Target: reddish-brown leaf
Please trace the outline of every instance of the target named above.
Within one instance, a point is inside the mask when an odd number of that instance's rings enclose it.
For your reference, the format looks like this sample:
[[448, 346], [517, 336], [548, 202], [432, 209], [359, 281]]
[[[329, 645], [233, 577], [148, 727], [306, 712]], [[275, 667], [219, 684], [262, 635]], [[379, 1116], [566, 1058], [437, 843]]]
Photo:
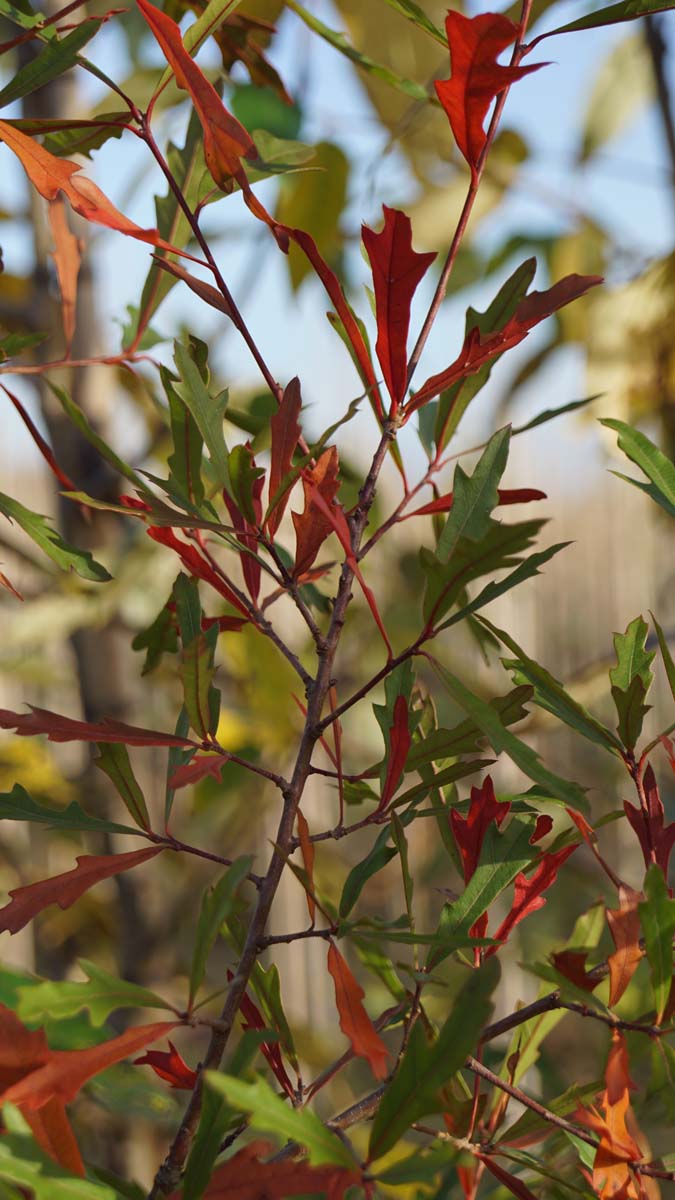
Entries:
[[197, 1080], [197, 1072], [190, 1068], [170, 1040], [168, 1040], [169, 1051], [146, 1051], [145, 1055], [134, 1060], [134, 1065], [149, 1065], [159, 1077], [169, 1082], [172, 1088], [192, 1091]]
[[61, 313], [66, 347], [66, 356], [69, 355], [75, 331], [77, 284], [81, 259], [80, 241], [72, 232], [69, 226], [63, 197], [61, 193], [48, 204], [49, 221], [54, 243], [53, 257], [59, 285]]
[[518, 27], [501, 14], [485, 13], [473, 18], [467, 18], [457, 11], [449, 11], [446, 20], [446, 29], [451, 58], [452, 75], [450, 80], [435, 82], [437, 95], [449, 119], [458, 147], [468, 163], [475, 178], [486, 140], [483, 124], [489, 108], [498, 94], [520, 79], [545, 65], [541, 64], [526, 66], [501, 66], [496, 59], [518, 36]]
[[204, 778], [211, 777], [218, 781], [220, 780], [222, 771], [229, 758], [227, 754], [214, 755], [197, 756], [189, 762], [177, 768], [168, 781], [170, 788], [176, 790], [195, 784]]
[[237, 540], [245, 548], [239, 555], [244, 580], [251, 599], [257, 605], [261, 581], [261, 565], [256, 556], [259, 549], [259, 531], [263, 517], [261, 497], [265, 481], [264, 470], [256, 477], [256, 463], [249, 442], [245, 448], [249, 451], [252, 474], [250, 497], [251, 508], [255, 519], [255, 525], [246, 517], [230, 494], [224, 488], [222, 494], [236, 533]]
[[[542, 895], [555, 881], [559, 869], [566, 860], [577, 848], [578, 843], [557, 851], [542, 855], [534, 872], [529, 878], [521, 871], [514, 880], [514, 900], [510, 911], [494, 935], [497, 942], [502, 943], [508, 939], [514, 927], [529, 915], [543, 906], [546, 902]], [[490, 946], [485, 954], [489, 955], [497, 950], [499, 946]]]
[[339, 487], [338, 472], [338, 455], [335, 447], [330, 447], [323, 452], [315, 465], [303, 474], [303, 483], [305, 506], [302, 514], [292, 513], [296, 536], [296, 549], [294, 573], [297, 576], [310, 568], [323, 543], [333, 530], [333, 526], [330, 520], [316, 503], [313, 494], [314, 488], [328, 506], [331, 506]]
[[53, 155], [33, 139], [0, 119], [0, 139], [17, 155], [34, 187], [46, 199], [53, 202], [61, 192], [65, 195], [74, 210], [87, 220], [116, 230], [124, 234], [174, 252], [181, 253], [160, 237], [157, 229], [143, 229], [120, 213], [97, 186], [89, 179], [76, 173], [81, 172], [80, 164]]
[[3, 1092], [2, 1100], [33, 1111], [41, 1109], [55, 1098], [64, 1103], [70, 1102], [88, 1080], [114, 1064], [136, 1053], [149, 1044], [171, 1033], [179, 1023], [175, 1021], [150, 1024], [132, 1028], [112, 1040], [82, 1050], [49, 1051], [48, 1061], [37, 1067]]
[[14, 729], [19, 736], [31, 736], [45, 733], [51, 742], [65, 742], [76, 741], [122, 743], [133, 746], [165, 746], [194, 747], [198, 744], [189, 739], [168, 733], [140, 728], [109, 718], [96, 723], [79, 721], [29, 704], [31, 713], [25, 714], [0, 709], [0, 728]]
[[35, 425], [20, 399], [5, 386], [0, 385], [14, 406], [34, 442], [53, 473], [66, 491], [78, 491], [76, 484], [62, 470], [57, 462], [51, 449]]
[[98, 856], [78, 856], [76, 860], [78, 865], [70, 871], [9, 892], [12, 900], [0, 910], [0, 931], [17, 932], [46, 907], [56, 904], [64, 910], [76, 902], [83, 893], [102, 880], [132, 868], [161, 853], [164, 847], [160, 846], [116, 855]]
[[[271, 436], [271, 453], [269, 483], [269, 504], [273, 501], [281, 485], [282, 481], [291, 469], [294, 452], [302, 432], [299, 422], [302, 403], [301, 399], [300, 380], [296, 377], [290, 381], [285, 390], [279, 407], [270, 420]], [[290, 493], [289, 488], [281, 497], [270, 514], [267, 524], [269, 535], [273, 538], [282, 519]]]
[[500, 1182], [515, 1196], [520, 1200], [536, 1200], [535, 1196], [522, 1180], [506, 1171], [491, 1157], [485, 1154], [478, 1154], [477, 1156], [494, 1177]]
[[501, 330], [482, 336], [477, 327], [469, 330], [459, 356], [448, 368], [427, 380], [406, 407], [406, 413], [410, 415], [425, 403], [459, 381], [475, 373], [497, 355], [519, 344], [536, 325], [563, 306], [582, 296], [591, 288], [603, 282], [601, 276], [581, 276], [573, 274], [566, 277], [545, 292], [533, 292], [521, 301], [516, 311]]
[[23, 601], [24, 597], [16, 587], [12, 583], [4, 573], [0, 571], [0, 585], [15, 596], [18, 600]]
[[353, 312], [345, 296], [337, 277], [322, 257], [312, 237], [304, 231], [286, 226], [280, 226], [286, 237], [298, 245], [305, 255], [322, 283], [344, 328], [366, 386], [371, 404], [380, 421], [385, 416], [377, 381], [365, 341]]
[[197, 548], [182, 541], [177, 537], [173, 529], [168, 527], [148, 526], [147, 533], [152, 539], [173, 550], [191, 575], [206, 582], [230, 603], [246, 620], [250, 620], [250, 614], [243, 603], [210, 564], [199, 552]]
[[178, 86], [189, 93], [203, 129], [205, 160], [214, 181], [225, 190], [230, 190], [234, 179], [241, 173], [241, 158], [256, 156], [255, 145], [249, 133], [227, 110], [217, 92], [184, 47], [179, 27], [174, 20], [146, 0], [137, 0], [141, 12], [161, 48]]
[[381, 811], [385, 809], [396, 792], [403, 773], [411, 743], [411, 736], [409, 730], [409, 703], [403, 695], [398, 695], [394, 704], [393, 723], [389, 731], [389, 754], [386, 774], [380, 801], [376, 811]]
[[63, 1101], [58, 1097], [54, 1097], [36, 1112], [20, 1104], [19, 1108], [40, 1147], [61, 1166], [79, 1176], [85, 1176], [85, 1168], [75, 1136], [66, 1113]]
[[[294, 1099], [296, 1092], [285, 1068], [279, 1043], [275, 1041], [262, 1043], [260, 1048], [278, 1083], [289, 1098]], [[263, 1015], [246, 992], [240, 1003], [240, 1014], [243, 1020], [242, 1030], [262, 1030], [268, 1027]], [[227, 973], [228, 982], [231, 982], [234, 976], [229, 969]]]
[[410, 219], [402, 212], [383, 206], [384, 227], [378, 235], [364, 225], [362, 232], [363, 242], [371, 264], [374, 285], [378, 334], [376, 351], [392, 402], [393, 415], [405, 396], [407, 382], [407, 344], [412, 300], [417, 287], [436, 256], [436, 252], [418, 253], [412, 249], [412, 233]]
[[[547, 494], [537, 489], [523, 488], [519, 489], [498, 489], [498, 505], [508, 505], [524, 503], [546, 499]], [[436, 499], [406, 515], [403, 519], [408, 519], [416, 516], [450, 512], [453, 502], [453, 492], [437, 497]]]
[[624, 801], [624, 810], [641, 846], [646, 867], [652, 863], [652, 853], [667, 879], [669, 859], [675, 842], [675, 821], [666, 826], [664, 809], [653, 769], [649, 763], [644, 771], [643, 786], [646, 804], [645, 809], [632, 805], [628, 801]]
[[592, 992], [599, 983], [599, 979], [587, 976], [586, 961], [588, 957], [588, 951], [565, 950], [551, 955], [551, 960], [556, 970], [577, 987], [584, 991]]
[[610, 973], [610, 987], [609, 1004], [614, 1005], [619, 1001], [629, 984], [644, 954], [639, 944], [641, 932], [638, 905], [643, 898], [642, 894], [635, 891], [627, 885], [622, 884], [619, 890], [619, 908], [615, 910], [607, 909], [606, 914], [608, 926], [616, 948], [608, 958]]
[[[289, 1197], [311, 1194], [323, 1196], [328, 1200], [343, 1200], [348, 1188], [358, 1185], [362, 1176], [358, 1170], [351, 1171], [340, 1167], [312, 1167], [307, 1162], [283, 1161], [261, 1162], [262, 1156], [271, 1156], [275, 1149], [269, 1142], [250, 1142], [214, 1172], [204, 1194], [205, 1200], [284, 1200]], [[176, 1192], [168, 1200], [178, 1200], [182, 1193]]]
[[335, 945], [331, 942], [328, 949], [328, 969], [334, 981], [336, 1000], [340, 1021], [340, 1027], [349, 1040], [355, 1055], [367, 1059], [376, 1078], [383, 1079], [387, 1077], [389, 1053], [384, 1043], [375, 1029], [362, 1003], [365, 993], [354, 977], [345, 960]]
[[298, 835], [303, 862], [311, 890], [306, 891], [306, 897], [310, 921], [314, 925], [316, 910], [316, 903], [313, 895], [314, 887], [313, 873], [315, 852], [314, 844], [311, 840], [309, 828], [306, 818], [298, 807], [296, 815], [298, 830]]
[[628, 1163], [641, 1161], [642, 1153], [627, 1125], [628, 1120], [632, 1129], [637, 1128], [630, 1104], [630, 1091], [633, 1087], [629, 1075], [628, 1057], [624, 1037], [618, 1030], [614, 1030], [605, 1076], [606, 1088], [600, 1101], [605, 1114], [604, 1118], [594, 1110], [579, 1107], [573, 1115], [575, 1120], [593, 1130], [600, 1137], [593, 1168], [593, 1187], [601, 1200], [641, 1200], [640, 1191]]
[[182, 281], [197, 295], [213, 308], [219, 310], [232, 319], [233, 315], [231, 307], [223, 295], [211, 285], [191, 275], [181, 266], [171, 260], [154, 255], [153, 257], [158, 267]]
[[497, 801], [492, 780], [488, 774], [480, 787], [471, 787], [470, 807], [466, 817], [453, 808], [450, 812], [450, 820], [451, 828], [461, 856], [465, 882], [468, 883], [477, 868], [483, 843], [487, 830], [493, 822], [499, 827], [510, 811], [510, 803]]
[[530, 844], [534, 845], [547, 835], [553, 829], [553, 818], [547, 814], [542, 814], [536, 818], [535, 828], [529, 840]]

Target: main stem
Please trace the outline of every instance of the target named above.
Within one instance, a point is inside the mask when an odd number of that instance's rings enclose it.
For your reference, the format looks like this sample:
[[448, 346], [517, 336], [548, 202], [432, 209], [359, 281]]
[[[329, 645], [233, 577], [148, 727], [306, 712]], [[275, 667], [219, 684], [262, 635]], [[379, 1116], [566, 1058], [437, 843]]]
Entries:
[[[275, 841], [276, 845], [261, 885], [236, 974], [232, 981], [218, 1021], [218, 1028], [214, 1030], [202, 1064], [198, 1080], [168, 1155], [157, 1174], [147, 1200], [156, 1200], [167, 1195], [179, 1185], [182, 1171], [196, 1131], [202, 1107], [202, 1077], [205, 1070], [216, 1069], [220, 1064], [252, 971], [260, 951], [260, 944], [285, 865], [285, 861], [293, 846], [293, 829], [297, 809], [310, 773], [312, 756], [321, 732], [321, 717], [331, 683], [334, 660], [351, 597], [355, 570], [345, 561], [342, 569], [329, 629], [318, 659], [317, 673], [309, 689], [306, 719], [293, 772], [284, 796], [284, 802]], [[357, 555], [375, 495], [378, 478], [390, 444], [395, 436], [394, 428], [386, 423], [357, 505], [350, 518], [353, 554]]]

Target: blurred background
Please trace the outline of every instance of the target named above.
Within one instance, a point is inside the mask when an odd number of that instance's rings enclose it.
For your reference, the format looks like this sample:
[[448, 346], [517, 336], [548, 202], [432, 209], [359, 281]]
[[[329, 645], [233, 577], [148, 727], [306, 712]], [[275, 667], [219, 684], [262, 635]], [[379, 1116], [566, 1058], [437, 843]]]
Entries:
[[[611, 416], [637, 423], [672, 456], [675, 447], [675, 17], [668, 13], [642, 21], [547, 39], [532, 56], [551, 64], [514, 86], [455, 273], [423, 360], [421, 379], [446, 366], [460, 349], [467, 305], [482, 311], [521, 260], [536, 254], [540, 290], [569, 272], [604, 274], [607, 283], [545, 323], [499, 365], [467, 414], [450, 449], [459, 455], [510, 421], [516, 430], [543, 411], [596, 395], [591, 405], [514, 438], [505, 486], [542, 488], [549, 497], [536, 512], [549, 520], [543, 544], [573, 540], [540, 577], [491, 607], [488, 614], [608, 724], [613, 724], [608, 678], [614, 633], [651, 607], [670, 638], [675, 638], [672, 529], [649, 500], [608, 473], [626, 466], [595, 417]], [[379, 228], [382, 202], [406, 210], [416, 250], [436, 250], [442, 263], [466, 192], [467, 173], [434, 95], [433, 80], [449, 75], [447, 50], [383, 0], [245, 0], [198, 58], [268, 158], [290, 168], [257, 184], [262, 201], [283, 221], [311, 232], [373, 335], [368, 266], [361, 253], [360, 222]], [[16, 710], [26, 700], [73, 716], [121, 718], [151, 727], [173, 729], [181, 698], [173, 659], [144, 664], [143, 633], [166, 603], [176, 571], [175, 559], [131, 521], [101, 512], [85, 523], [77, 506], [62, 499], [9, 399], [2, 397], [1, 490], [57, 520], [68, 540], [94, 548], [115, 579], [101, 588], [55, 570], [14, 527], [0, 519], [0, 565], [25, 598], [1, 591], [0, 704]], [[4, 941], [1, 998], [9, 1002], [26, 972], [80, 979], [77, 957], [90, 957], [181, 1001], [199, 895], [213, 875], [198, 862], [166, 862], [101, 885], [66, 912], [51, 908], [28, 930]], [[299, 255], [284, 256], [234, 194], [206, 207], [202, 224], [225, 277], [277, 379], [301, 376], [305, 429], [310, 439], [340, 417], [362, 389], [344, 347], [326, 317], [327, 298]], [[0, 176], [0, 320], [6, 333], [49, 333], [2, 373], [51, 444], [62, 467], [92, 496], [115, 500], [121, 483], [74, 430], [33, 366], [62, 358], [59, 305], [45, 214], [12, 156], [3, 149]], [[285, 769], [301, 727], [290, 670], [266, 640], [244, 631], [221, 636], [219, 682], [224, 698], [220, 737], [229, 748]], [[212, 374], [230, 393], [227, 444], [248, 438], [263, 458], [271, 402], [234, 327], [169, 278], [142, 345], [156, 363], [171, 364], [172, 338], [186, 330], [209, 343]], [[133, 466], [156, 472], [171, 451], [161, 414], [157, 370], [151, 362], [135, 366], [57, 367], [49, 372]], [[151, 257], [148, 247], [78, 221], [83, 246], [74, 357], [116, 354], [130, 339]], [[275, 828], [275, 796], [230, 766], [220, 783], [207, 779], [175, 804], [175, 832], [196, 844], [219, 844], [230, 857], [266, 843]], [[87, 1136], [115, 1164], [97, 1101], [119, 1112], [119, 1153], [146, 1179], [148, 1136], [161, 1147], [177, 1110], [175, 1094], [129, 1067], [116, 1067], [80, 1099]], [[114, 813], [119, 802], [82, 748], [3, 736], [0, 746], [0, 791], [18, 779], [33, 796], [58, 804], [76, 798], [91, 811]], [[511, 970], [499, 995], [505, 1011], [537, 995], [538, 981], [514, 964], [535, 962], [556, 937], [567, 946], [576, 918], [609, 897], [591, 862], [578, 853], [548, 906], [513, 942]], [[307, 941], [278, 954], [285, 1007], [305, 1049], [309, 1077], [334, 1057], [338, 1029], [321, 947]], [[84, 169], [128, 216], [148, 227], [167, 188], [142, 145], [126, 134], [85, 151]], [[379, 550], [374, 585], [396, 648], [405, 646], [418, 628], [421, 580], [416, 551], [430, 531], [422, 518], [402, 524]], [[86, 51], [140, 106], [147, 102], [163, 64], [139, 14], [133, 9], [103, 25]], [[626, 785], [587, 744], [538, 714], [521, 726], [551, 767], [589, 788], [594, 814], [620, 809]], [[69, 869], [79, 842], [0, 827], [3, 889]], [[562, 1020], [536, 1066], [546, 1090], [601, 1075], [605, 1036]], [[3, 116], [40, 118], [114, 111], [120, 103], [98, 80], [79, 70], [4, 110]], [[496, 654], [461, 625], [434, 651], [486, 698], [506, 692], [510, 682]], [[445, 888], [459, 885], [432, 822], [420, 822], [412, 849], [420, 872], [418, 926], [434, 929]], [[382, 663], [367, 611], [355, 605], [339, 665], [340, 693], [346, 696]], [[353, 500], [378, 437], [368, 408], [337, 433], [346, 504]], [[359, 771], [381, 756], [373, 696], [345, 724], [346, 770]], [[156, 111], [155, 136], [180, 157], [190, 113], [184, 97], [169, 86]], [[347, 869], [368, 847], [327, 843], [316, 860], [321, 891], [336, 903]], [[395, 862], [363, 893], [362, 910], [391, 919], [404, 907]], [[161, 814], [167, 766], [164, 751], [131, 752], [151, 807]], [[604, 845], [619, 874], [639, 888], [642, 868], [632, 838], [611, 824]], [[272, 932], [302, 928], [307, 918], [303, 890], [290, 878]], [[336, 816], [336, 793], [315, 781], [305, 809], [311, 828], [328, 828]], [[580, 16], [583, 4], [534, 0], [536, 34]], [[424, 473], [425, 450], [411, 422], [400, 438], [410, 480]], [[392, 466], [385, 471], [373, 521], [384, 518], [398, 502], [400, 481]], [[650, 1101], [656, 1123], [673, 1117], [670, 1076], [660, 1075]], [[339, 1109], [363, 1083], [358, 1068], [335, 1084], [329, 1103]], [[670, 723], [662, 680], [655, 690], [648, 734]], [[436, 279], [433, 268], [414, 301], [413, 335], [426, 312]], [[494, 774], [503, 793], [528, 786], [516, 769], [502, 762]], [[373, 1014], [392, 1001], [381, 978], [371, 973], [368, 996]], [[278, 609], [281, 628], [312, 662], [292, 612]], [[174, 0], [166, 8], [187, 26], [201, 7]], [[424, 0], [423, 11], [441, 28], [447, 5]], [[441, 699], [438, 714], [446, 726], [461, 718]], [[213, 976], [214, 991], [232, 954], [225, 948]], [[54, 137], [50, 148], [73, 156], [79, 147]], [[674, 788], [656, 760], [667, 804]], [[15, 70], [32, 51], [29, 42], [16, 50]], [[79, 12], [100, 16], [106, 5], [92, 2]], [[1, 39], [14, 37], [14, 25], [1, 21]], [[452, 488], [452, 464], [438, 485]]]

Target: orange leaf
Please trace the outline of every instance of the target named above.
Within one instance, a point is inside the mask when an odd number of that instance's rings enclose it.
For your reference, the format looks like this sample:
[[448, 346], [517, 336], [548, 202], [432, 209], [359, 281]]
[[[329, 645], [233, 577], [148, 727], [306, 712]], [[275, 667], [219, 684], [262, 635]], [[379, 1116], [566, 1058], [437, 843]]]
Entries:
[[65, 1110], [65, 1105], [59, 1097], [52, 1097], [38, 1112], [24, 1106], [19, 1106], [22, 1113], [40, 1147], [65, 1169], [81, 1176], [85, 1176], [85, 1169], [76, 1139]]
[[[274, 1149], [268, 1142], [254, 1141], [244, 1147], [225, 1163], [215, 1170], [204, 1194], [205, 1200], [263, 1200], [283, 1200], [287, 1197], [311, 1194], [323, 1196], [328, 1200], [343, 1200], [347, 1189], [361, 1182], [361, 1173], [356, 1170], [352, 1171], [339, 1167], [312, 1167], [306, 1162], [283, 1161], [275, 1162], [262, 1162], [260, 1157], [272, 1154]], [[178, 1200], [182, 1193], [175, 1192], [168, 1200]]]
[[350, 1041], [354, 1054], [367, 1059], [376, 1078], [385, 1079], [388, 1072], [387, 1063], [389, 1056], [386, 1046], [375, 1029], [362, 1003], [365, 993], [356, 980], [346, 962], [334, 944], [330, 942], [328, 950], [328, 969], [334, 981], [337, 1006], [340, 1018], [340, 1028]]
[[[269, 504], [273, 501], [281, 485], [282, 481], [291, 469], [293, 455], [302, 431], [299, 422], [301, 407], [300, 380], [296, 377], [290, 381], [285, 390], [279, 407], [270, 420], [271, 436], [271, 454], [269, 484]], [[276, 504], [270, 515], [267, 523], [270, 536], [273, 537], [281, 521], [291, 489], [287, 489]]]
[[121, 743], [134, 746], [176, 746], [189, 748], [197, 746], [196, 742], [176, 735], [141, 728], [108, 718], [95, 723], [78, 721], [29, 704], [30, 714], [15, 713], [9, 710], [0, 709], [0, 728], [15, 730], [18, 736], [29, 736], [47, 733], [49, 741], [58, 742], [80, 741]]
[[102, 856], [77, 856], [78, 865], [70, 871], [28, 886], [17, 888], [10, 891], [11, 901], [0, 910], [0, 930], [16, 933], [46, 907], [55, 903], [64, 910], [76, 902], [83, 893], [100, 881], [132, 868], [161, 853], [164, 847], [160, 846], [116, 855]]
[[315, 852], [314, 845], [311, 840], [307, 820], [299, 808], [296, 814], [300, 847], [304, 865], [311, 891], [306, 891], [306, 897], [310, 920], [314, 925], [316, 909], [316, 903], [313, 895], [314, 887], [313, 872]]
[[330, 447], [323, 452], [314, 466], [308, 469], [303, 476], [305, 506], [302, 514], [292, 513], [296, 536], [296, 549], [294, 573], [296, 577], [309, 569], [314, 561], [323, 543], [333, 530], [332, 524], [316, 503], [313, 497], [314, 488], [327, 504], [331, 504], [338, 490], [338, 455], [335, 447]]
[[608, 958], [610, 973], [610, 989], [609, 1004], [614, 1005], [619, 1001], [629, 984], [644, 954], [639, 944], [641, 930], [638, 909], [638, 905], [643, 896], [623, 883], [619, 890], [619, 908], [615, 910], [606, 909], [607, 922], [616, 950]]
[[80, 242], [69, 228], [63, 196], [60, 194], [48, 204], [49, 220], [54, 243], [53, 257], [57, 274], [61, 299], [61, 310], [66, 348], [66, 356], [69, 355], [75, 331], [77, 283], [81, 259]]
[[640, 1200], [640, 1192], [635, 1183], [629, 1164], [641, 1162], [642, 1154], [627, 1125], [627, 1119], [635, 1129], [636, 1124], [630, 1105], [629, 1092], [633, 1086], [628, 1074], [629, 1066], [625, 1040], [619, 1030], [614, 1030], [605, 1075], [606, 1088], [600, 1101], [605, 1114], [604, 1120], [596, 1111], [579, 1108], [574, 1114], [575, 1119], [593, 1130], [600, 1137], [593, 1168], [593, 1187], [601, 1200]]
[[143, 229], [120, 213], [97, 186], [90, 180], [83, 176], [74, 177], [81, 169], [80, 165], [70, 160], [56, 157], [33, 139], [0, 119], [0, 139], [17, 155], [34, 187], [46, 199], [53, 202], [61, 192], [67, 197], [73, 209], [86, 219], [176, 253], [182, 253], [159, 237], [157, 229]]
[[87, 1081], [107, 1068], [136, 1053], [147, 1045], [171, 1033], [179, 1023], [175, 1021], [150, 1024], [131, 1028], [112, 1040], [82, 1050], [50, 1051], [48, 1061], [8, 1088], [2, 1095], [3, 1102], [9, 1102], [33, 1111], [42, 1109], [55, 1098], [64, 1103], [71, 1101]]

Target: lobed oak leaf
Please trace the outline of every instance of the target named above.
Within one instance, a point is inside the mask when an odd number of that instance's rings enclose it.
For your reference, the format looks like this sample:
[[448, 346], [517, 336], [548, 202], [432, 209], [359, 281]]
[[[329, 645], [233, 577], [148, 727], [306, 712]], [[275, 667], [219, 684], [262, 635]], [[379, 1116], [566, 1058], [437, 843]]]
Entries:
[[50, 1051], [47, 1061], [38, 1066], [4, 1091], [0, 1097], [3, 1102], [9, 1102], [29, 1111], [41, 1110], [54, 1099], [67, 1103], [73, 1100], [82, 1087], [89, 1079], [172, 1032], [181, 1023], [175, 1021], [151, 1024], [130, 1028], [116, 1038], [85, 1049]]
[[609, 1004], [614, 1005], [619, 1002], [645, 953], [640, 946], [641, 929], [638, 905], [644, 896], [625, 884], [621, 884], [619, 891], [619, 908], [614, 910], [606, 909], [607, 922], [616, 950], [607, 958], [610, 972], [610, 985]]
[[328, 969], [334, 981], [336, 1002], [340, 1019], [340, 1027], [349, 1040], [354, 1054], [367, 1059], [376, 1078], [383, 1079], [387, 1078], [389, 1053], [384, 1043], [375, 1029], [362, 1003], [365, 993], [354, 977], [347, 963], [334, 944], [330, 941], [328, 951]]
[[637, 1128], [630, 1104], [630, 1091], [634, 1086], [630, 1080], [628, 1056], [624, 1036], [617, 1030], [612, 1031], [612, 1041], [605, 1074], [606, 1087], [600, 1103], [605, 1115], [601, 1117], [597, 1111], [579, 1107], [573, 1115], [575, 1120], [593, 1130], [599, 1136], [599, 1145], [594, 1159], [592, 1181], [597, 1195], [603, 1200], [642, 1200], [641, 1189], [630, 1166], [642, 1160], [642, 1153], [628, 1126], [629, 1120], [633, 1129]]
[[[278, 409], [273, 415], [270, 422], [271, 438], [271, 453], [269, 483], [269, 505], [274, 501], [285, 477], [291, 469], [294, 452], [302, 433], [299, 421], [302, 404], [299, 378], [295, 377], [286, 387]], [[269, 516], [267, 523], [268, 532], [273, 538], [282, 519], [289, 497], [290, 489], [287, 489], [279, 498]]]
[[177, 768], [168, 780], [168, 785], [171, 789], [176, 790], [195, 784], [204, 778], [211, 777], [220, 782], [222, 770], [230, 757], [225, 753], [224, 754], [204, 755], [197, 756], [187, 763]]
[[474, 179], [486, 144], [486, 135], [483, 124], [489, 108], [497, 96], [513, 83], [548, 64], [537, 64], [524, 67], [499, 65], [496, 58], [518, 38], [519, 28], [501, 14], [485, 13], [470, 19], [455, 11], [450, 11], [446, 19], [446, 30], [450, 52], [452, 74], [449, 81], [436, 81], [435, 86], [438, 98], [448, 117], [458, 146], [469, 165]]
[[410, 415], [427, 402], [461, 380], [475, 373], [496, 356], [519, 344], [536, 325], [565, 305], [582, 296], [591, 288], [603, 282], [602, 277], [570, 274], [545, 292], [533, 292], [523, 298], [513, 314], [501, 330], [482, 335], [477, 327], [472, 328], [467, 334], [461, 351], [457, 358], [448, 368], [427, 380], [406, 406], [406, 415]]
[[468, 883], [477, 868], [484, 839], [488, 829], [493, 822], [500, 827], [510, 810], [510, 803], [498, 801], [495, 795], [492, 779], [488, 774], [480, 787], [472, 787], [470, 797], [470, 806], [466, 817], [453, 808], [450, 812], [450, 825], [461, 856], [465, 883]]
[[117, 875], [142, 863], [162, 852], [165, 847], [159, 846], [115, 855], [97, 856], [84, 855], [76, 857], [77, 866], [70, 871], [8, 892], [12, 900], [0, 910], [0, 932], [8, 931], [14, 935], [46, 907], [56, 903], [63, 911], [76, 902], [83, 893], [102, 880]]
[[668, 877], [668, 864], [675, 840], [675, 821], [665, 826], [665, 812], [653, 769], [649, 763], [644, 771], [643, 782], [645, 806], [639, 808], [625, 800], [624, 810], [641, 846], [646, 868], [654, 861], [660, 866], [666, 878]]
[[[250, 1143], [214, 1171], [204, 1194], [204, 1200], [283, 1200], [287, 1197], [313, 1195], [324, 1197], [328, 1200], [343, 1200], [348, 1189], [361, 1181], [361, 1171], [335, 1167], [314, 1167], [305, 1162], [290, 1161], [262, 1162], [262, 1157], [273, 1153], [274, 1148], [267, 1142], [255, 1141]], [[178, 1200], [181, 1193], [175, 1192], [168, 1200]]]
[[198, 745], [193, 741], [174, 734], [140, 728], [107, 717], [99, 722], [83, 722], [29, 704], [30, 714], [15, 713], [9, 710], [0, 709], [0, 728], [14, 729], [18, 736], [31, 736], [46, 733], [49, 741], [56, 742], [66, 742], [75, 741], [121, 743], [134, 746], [167, 746], [192, 747]]
[[365, 225], [362, 230], [362, 239], [369, 258], [373, 274], [378, 335], [376, 345], [376, 352], [392, 402], [392, 416], [404, 398], [407, 384], [407, 344], [412, 299], [420, 282], [436, 257], [436, 252], [418, 253], [413, 250], [411, 223], [406, 214], [384, 205], [384, 227], [378, 235]]
[[169, 1051], [146, 1051], [145, 1055], [134, 1060], [134, 1065], [149, 1065], [159, 1077], [169, 1082], [172, 1088], [192, 1091], [197, 1081], [197, 1072], [190, 1068], [170, 1040], [168, 1040]]
[[[502, 944], [507, 940], [515, 926], [532, 913], [542, 907], [546, 902], [542, 895], [555, 881], [560, 867], [578, 847], [577, 843], [557, 851], [543, 854], [533, 874], [528, 878], [523, 872], [519, 872], [514, 881], [514, 897], [511, 909], [494, 935], [497, 942]], [[486, 958], [497, 951], [499, 946], [490, 946], [486, 952]]]

